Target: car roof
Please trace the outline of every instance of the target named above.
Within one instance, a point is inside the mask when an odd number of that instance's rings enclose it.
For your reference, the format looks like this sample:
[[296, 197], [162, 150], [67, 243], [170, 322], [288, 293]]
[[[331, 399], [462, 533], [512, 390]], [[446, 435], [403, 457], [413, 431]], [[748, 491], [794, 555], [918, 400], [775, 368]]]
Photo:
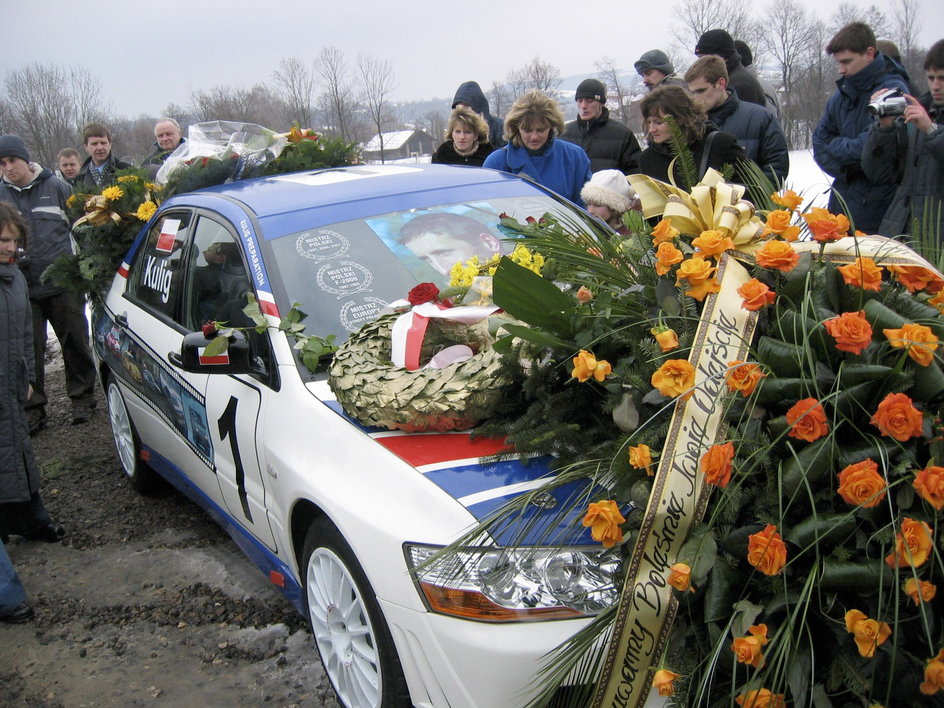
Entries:
[[[515, 176], [493, 170], [452, 166], [411, 164], [407, 165], [364, 165], [285, 174], [238, 181], [178, 196], [168, 201], [168, 205], [185, 203], [189, 205], [212, 207], [216, 197], [223, 196], [240, 202], [264, 224], [271, 217], [283, 217], [288, 214], [304, 212], [308, 228], [365, 216], [425, 206], [434, 203], [444, 204], [500, 196], [525, 196], [546, 193], [538, 185]], [[287, 231], [263, 229], [265, 238], [277, 237]]]

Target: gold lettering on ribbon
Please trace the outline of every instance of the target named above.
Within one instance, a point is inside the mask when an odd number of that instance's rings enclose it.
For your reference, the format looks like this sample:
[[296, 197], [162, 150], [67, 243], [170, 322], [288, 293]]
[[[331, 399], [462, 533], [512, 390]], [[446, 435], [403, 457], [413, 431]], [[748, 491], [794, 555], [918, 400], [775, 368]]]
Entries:
[[641, 707], [649, 695], [653, 671], [660, 658], [677, 609], [677, 601], [667, 581], [669, 570], [691, 529], [702, 517], [711, 491], [699, 473], [699, 460], [709, 446], [716, 443], [724, 432], [722, 400], [725, 394], [724, 377], [729, 361], [746, 359], [758, 316], [742, 308], [737, 289], [750, 278], [746, 269], [728, 253], [719, 261], [720, 292], [707, 298], [689, 359], [695, 370], [695, 388], [689, 400], [677, 402], [663, 449], [643, 523], [629, 563], [609, 645], [593, 704], [594, 708], [605, 706]]

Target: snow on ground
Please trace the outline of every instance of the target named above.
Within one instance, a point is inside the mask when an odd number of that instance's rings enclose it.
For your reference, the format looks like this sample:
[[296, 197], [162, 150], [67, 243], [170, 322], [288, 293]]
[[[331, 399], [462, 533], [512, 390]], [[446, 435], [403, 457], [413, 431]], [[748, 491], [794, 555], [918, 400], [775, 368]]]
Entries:
[[829, 194], [829, 189], [832, 179], [829, 175], [825, 174], [814, 161], [812, 150], [790, 150], [790, 170], [786, 186], [794, 191], [805, 199], [802, 209], [805, 211], [814, 206], [826, 208], [828, 202]]

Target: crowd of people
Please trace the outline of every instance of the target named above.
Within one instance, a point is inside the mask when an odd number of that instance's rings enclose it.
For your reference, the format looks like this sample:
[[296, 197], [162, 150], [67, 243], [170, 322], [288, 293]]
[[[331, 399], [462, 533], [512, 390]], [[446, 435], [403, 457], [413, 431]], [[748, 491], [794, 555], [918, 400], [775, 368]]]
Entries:
[[[530, 178], [582, 206], [617, 231], [624, 230], [623, 215], [638, 204], [626, 176], [638, 173], [679, 184], [683, 177], [673, 144], [673, 126], [689, 149], [699, 180], [709, 168], [733, 168], [736, 182], [749, 180], [751, 161], [778, 186], [788, 176], [789, 158], [781, 123], [782, 109], [777, 91], [756, 76], [749, 47], [722, 29], [712, 29], [702, 34], [693, 51], [697, 58], [681, 78], [666, 53], [658, 48], [644, 52], [633, 65], [649, 92], [640, 103], [647, 145], [644, 150], [632, 131], [608, 112], [606, 86], [596, 78], [583, 81], [576, 90], [577, 118], [567, 124], [556, 98], [531, 90], [516, 100], [503, 120], [490, 113], [487, 98], [476, 81], [464, 82], [456, 92], [444, 140], [432, 156], [432, 162], [491, 168]], [[14, 534], [36, 541], [57, 542], [67, 534], [63, 526], [51, 518], [41, 500], [39, 473], [29, 437], [46, 425], [44, 369], [47, 327], [51, 325], [61, 345], [73, 424], [87, 423], [93, 415], [95, 374], [84, 302], [76, 294], [40, 278], [47, 267], [72, 248], [65, 202], [73, 192], [111, 185], [118, 171], [131, 166], [112, 155], [112, 137], [106, 125], [91, 123], [81, 132], [86, 160], [71, 146], [59, 151], [55, 172], [31, 161], [28, 146], [18, 135], [0, 135], [0, 366], [2, 372], [0, 470], [0, 622], [26, 622], [34, 615], [3, 544]], [[928, 90], [918, 97], [893, 45], [879, 43], [868, 25], [856, 21], [836, 32], [825, 49], [837, 64], [839, 79], [813, 136], [815, 162], [834, 179], [829, 209], [846, 212], [857, 230], [894, 237], [911, 234], [916, 223], [941, 238], [944, 213], [944, 39], [932, 45], [924, 61]], [[153, 175], [185, 139], [178, 123], [169, 117], [156, 122], [154, 147], [140, 166]], [[423, 238], [441, 228], [437, 239], [447, 239], [456, 253], [462, 251], [465, 236], [428, 223]], [[456, 261], [430, 263], [443, 273]], [[400, 235], [404, 242], [421, 238], [419, 231]]]

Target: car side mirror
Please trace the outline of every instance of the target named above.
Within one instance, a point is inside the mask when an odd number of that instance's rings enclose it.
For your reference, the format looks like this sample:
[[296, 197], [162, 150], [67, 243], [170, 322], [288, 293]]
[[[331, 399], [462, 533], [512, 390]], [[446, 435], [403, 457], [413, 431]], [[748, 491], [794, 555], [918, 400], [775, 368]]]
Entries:
[[171, 364], [187, 372], [211, 374], [250, 374], [256, 372], [251, 363], [251, 359], [249, 342], [241, 331], [233, 331], [228, 340], [226, 348], [221, 352], [206, 353], [207, 346], [214, 340], [219, 339], [219, 334], [209, 339], [199, 330], [185, 335], [181, 345], [181, 353], [171, 352], [167, 356]]

